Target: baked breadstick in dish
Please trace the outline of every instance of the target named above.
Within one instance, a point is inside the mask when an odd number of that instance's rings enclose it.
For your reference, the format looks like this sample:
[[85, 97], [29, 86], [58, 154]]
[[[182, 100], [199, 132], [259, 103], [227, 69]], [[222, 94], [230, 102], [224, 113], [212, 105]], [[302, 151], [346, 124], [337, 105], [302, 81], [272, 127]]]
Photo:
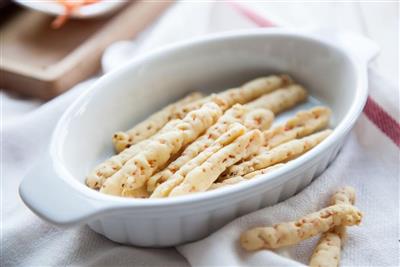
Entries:
[[[224, 104], [219, 106], [224, 110], [225, 110], [231, 107], [235, 104], [244, 104], [249, 102], [263, 95], [271, 92], [280, 88], [287, 86], [292, 83], [292, 79], [286, 75], [270, 75], [272, 76], [262, 77], [258, 78], [246, 83], [240, 87], [226, 90], [215, 95], [219, 98], [223, 100], [222, 104]], [[187, 110], [191, 110], [199, 108], [204, 102], [203, 98], [202, 100], [195, 101], [185, 106], [182, 110], [183, 115]], [[178, 113], [177, 117], [182, 117], [182, 114]]]
[[[345, 237], [346, 231], [345, 226], [340, 225], [333, 228], [327, 232], [322, 234], [321, 238], [313, 253], [311, 257], [309, 266], [314, 267], [337, 267], [339, 264], [341, 247]], [[331, 199], [331, 205], [341, 204], [354, 205], [355, 201], [355, 190], [351, 187], [347, 186], [342, 188], [333, 195]]]
[[193, 193], [206, 191], [219, 176], [227, 168], [256, 151], [262, 143], [261, 132], [258, 130], [252, 130], [237, 138], [235, 141], [221, 149], [210, 157], [203, 163], [195, 168], [190, 172], [186, 176], [182, 183], [173, 189], [169, 195], [171, 197]]
[[244, 126], [249, 129], [258, 129], [262, 131], [270, 128], [274, 118], [274, 115], [270, 110], [261, 108], [253, 109], [248, 110], [246, 107], [246, 112], [242, 120]]
[[249, 173], [274, 165], [274, 164], [284, 162], [290, 160], [299, 156], [310, 150], [321, 142], [328, 136], [331, 134], [332, 130], [328, 129], [305, 137], [300, 139], [296, 139], [280, 145], [270, 150], [264, 149], [260, 149], [258, 153], [250, 159], [239, 164], [229, 167], [226, 172], [223, 176], [224, 179], [231, 177], [238, 176], [243, 176]]
[[[148, 138], [124, 150], [120, 153], [101, 163], [94, 168], [89, 174], [86, 178], [86, 184], [90, 187], [94, 189], [99, 189], [107, 178], [111, 176], [121, 169], [124, 164], [135, 155], [145, 148], [151, 141]], [[157, 134], [164, 133], [173, 130], [176, 125], [181, 121], [179, 120], [172, 120], [163, 127]]]
[[237, 176], [226, 179], [221, 182], [215, 183], [213, 183], [209, 190], [211, 190], [236, 184], [240, 182], [246, 181], [251, 179], [257, 176], [265, 174], [270, 172], [283, 166], [285, 164], [281, 163], [253, 172], [242, 176]]
[[[274, 118], [273, 113], [268, 110], [259, 111], [258, 109], [252, 110], [247, 109], [244, 105], [236, 104], [225, 112], [219, 119], [216, 124], [210, 127], [205, 134], [188, 146], [177, 159], [172, 162], [163, 170], [155, 174], [148, 180], [147, 189], [149, 192], [153, 192], [157, 185], [167, 180], [185, 164], [194, 158], [212, 144], [218, 138], [229, 129], [230, 125], [234, 123], [243, 123], [249, 129], [260, 129], [269, 128]], [[261, 115], [264, 116], [258, 120], [257, 116]]]
[[103, 184], [100, 191], [108, 194], [117, 195], [121, 195], [122, 190], [126, 187], [129, 191], [141, 187], [154, 172], [165, 164], [175, 154], [183, 147], [193, 141], [209, 127], [216, 122], [218, 118], [222, 115], [221, 109], [214, 103], [207, 103], [200, 108], [189, 113], [181, 120], [176, 124], [174, 128], [153, 138], [146, 147], [126, 162], [120, 170], [106, 180]]
[[146, 187], [144, 184], [143, 186], [133, 190], [128, 190], [124, 189], [121, 194], [121, 196], [125, 197], [134, 198], [149, 198], [149, 194], [146, 189]]
[[251, 109], [257, 108], [261, 108], [268, 109], [274, 113], [275, 115], [295, 106], [296, 105], [306, 100], [308, 95], [305, 89], [301, 86], [297, 84], [293, 84], [286, 87], [275, 90], [273, 92], [266, 94], [251, 102], [245, 105]]
[[242, 135], [246, 132], [246, 128], [242, 125], [238, 123], [233, 123], [230, 127], [227, 132], [220, 136], [212, 145], [208, 147], [203, 151], [195, 157], [186, 163], [176, 172], [171, 176], [167, 180], [156, 187], [151, 196], [151, 198], [156, 198], [167, 197], [173, 188], [180, 184], [188, 173], [198, 166], [205, 162], [209, 157], [224, 147], [231, 143], [237, 138]]
[[129, 130], [125, 132], [118, 132], [114, 134], [112, 140], [114, 144], [115, 149], [118, 153], [132, 145], [150, 137], [160, 130], [167, 122], [175, 118], [176, 118], [175, 113], [183, 106], [189, 103], [199, 99], [203, 97], [202, 93], [195, 92], [188, 95], [182, 99], [163, 108]]
[[331, 112], [329, 108], [318, 106], [306, 111], [302, 111], [298, 112], [295, 116], [287, 121], [282, 125], [263, 132], [265, 143], [264, 145], [268, 150], [288, 141], [306, 136], [320, 130], [326, 128], [329, 124]]
[[346, 226], [359, 225], [362, 218], [362, 214], [355, 206], [344, 204], [340, 204], [331, 206], [305, 216], [295, 221], [277, 224], [271, 227], [257, 227], [244, 232], [241, 236], [240, 241], [241, 245], [245, 250], [252, 251], [262, 249], [274, 249], [287, 246], [294, 245], [302, 241], [321, 233], [325, 232], [334, 227], [341, 225]]
[[[267, 110], [271, 110], [277, 114], [286, 110], [306, 100], [307, 96], [307, 92], [299, 85], [292, 85], [264, 95], [261, 97], [241, 107], [237, 105], [227, 111], [220, 119], [217, 124], [210, 128], [205, 135], [187, 148], [178, 159], [173, 162], [164, 170], [156, 174], [148, 180], [148, 191], [152, 192], [158, 184], [164, 182], [176, 172], [181, 166], [194, 157], [209, 145], [221, 134], [226, 130], [227, 124], [234, 122], [240, 122], [250, 129], [257, 129], [264, 130], [270, 127], [273, 119], [273, 114], [269, 114]], [[248, 83], [253, 84], [250, 88], [256, 88], [256, 84], [266, 80], [268, 78], [261, 78]], [[233, 101], [226, 97], [219, 95], [217, 95], [226, 101]], [[209, 132], [213, 134], [207, 136]], [[207, 142], [203, 139], [208, 139], [208, 142]]]

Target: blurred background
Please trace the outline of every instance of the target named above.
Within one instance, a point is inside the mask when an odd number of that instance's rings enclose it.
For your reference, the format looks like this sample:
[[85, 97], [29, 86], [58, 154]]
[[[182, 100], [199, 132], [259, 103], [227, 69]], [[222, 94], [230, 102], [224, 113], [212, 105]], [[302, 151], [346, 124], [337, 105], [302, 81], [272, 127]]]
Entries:
[[1, 76], [0, 83], [3, 115], [6, 120], [26, 113], [68, 90], [83, 81], [103, 74], [123, 64], [138, 55], [172, 43], [207, 34], [238, 29], [275, 26], [304, 28], [315, 27], [331, 28], [357, 32], [374, 40], [381, 48], [381, 53], [371, 65], [383, 76], [395, 83], [398, 81], [398, 57], [399, 7], [397, 1], [370, 2], [366, 1], [348, 1], [344, 2], [330, 1], [176, 1], [113, 0], [0, 0], [1, 56]]

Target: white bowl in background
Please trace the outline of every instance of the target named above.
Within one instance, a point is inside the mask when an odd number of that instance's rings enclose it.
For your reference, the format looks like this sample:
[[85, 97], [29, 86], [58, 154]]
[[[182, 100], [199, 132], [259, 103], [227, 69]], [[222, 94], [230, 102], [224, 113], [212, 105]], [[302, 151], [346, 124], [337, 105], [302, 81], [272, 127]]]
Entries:
[[[69, 15], [72, 18], [90, 18], [108, 15], [114, 12], [128, 2], [125, 0], [120, 0], [104, 1], [105, 0], [82, 6], [77, 9], [72, 11]], [[60, 3], [55, 0], [38, 1], [26, 0], [13, 0], [17, 3], [22, 6], [41, 12], [57, 16], [65, 14], [65, 7]]]
[[[59, 121], [52, 138], [49, 152], [42, 162], [25, 177], [20, 186], [20, 196], [29, 208], [45, 220], [58, 225], [70, 225], [88, 223], [93, 230], [116, 242], [149, 247], [173, 246], [202, 238], [237, 217], [288, 198], [307, 186], [315, 177], [324, 171], [337, 154], [363, 108], [367, 98], [367, 63], [377, 54], [378, 49], [370, 40], [351, 34], [320, 30], [298, 32], [282, 29], [263, 29], [220, 34], [173, 45], [139, 57], [121, 68], [102, 77], [70, 106]], [[329, 106], [333, 112], [332, 126], [335, 131], [318, 146], [280, 169], [240, 184], [216, 190], [179, 197], [162, 199], [132, 199], [106, 195], [89, 188], [84, 184], [85, 175], [99, 162], [112, 155], [111, 135], [117, 130], [126, 129], [163, 106], [193, 90], [213, 92], [239, 85], [253, 78], [275, 73], [287, 73], [307, 88], [312, 98]]]

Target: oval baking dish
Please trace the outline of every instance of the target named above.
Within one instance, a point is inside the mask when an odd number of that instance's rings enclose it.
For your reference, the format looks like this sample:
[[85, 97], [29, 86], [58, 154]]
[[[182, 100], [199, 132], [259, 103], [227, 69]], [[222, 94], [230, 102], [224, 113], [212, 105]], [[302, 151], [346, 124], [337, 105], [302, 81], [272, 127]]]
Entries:
[[[363, 108], [367, 97], [367, 62], [377, 54], [377, 47], [366, 38], [344, 33], [317, 31], [302, 33], [279, 29], [243, 31], [212, 36], [174, 45], [137, 58], [119, 69], [101, 78], [85, 93], [77, 99], [61, 118], [53, 134], [48, 155], [24, 179], [20, 186], [20, 195], [27, 206], [44, 219], [58, 225], [69, 225], [87, 223], [95, 231], [119, 243], [153, 247], [172, 246], [199, 239], [237, 217], [288, 198], [308, 185], [312, 179], [324, 171], [337, 154]], [[148, 115], [190, 91], [197, 90], [209, 93], [240, 85], [253, 78], [274, 73], [287, 73], [307, 88], [314, 101], [321, 102], [332, 109], [333, 115], [331, 126], [335, 130], [328, 138], [309, 152], [272, 172], [240, 184], [216, 190], [179, 197], [163, 199], [133, 199], [104, 195], [85, 186], [84, 182], [85, 176], [94, 165], [112, 154], [111, 136], [116, 130], [128, 128]]]

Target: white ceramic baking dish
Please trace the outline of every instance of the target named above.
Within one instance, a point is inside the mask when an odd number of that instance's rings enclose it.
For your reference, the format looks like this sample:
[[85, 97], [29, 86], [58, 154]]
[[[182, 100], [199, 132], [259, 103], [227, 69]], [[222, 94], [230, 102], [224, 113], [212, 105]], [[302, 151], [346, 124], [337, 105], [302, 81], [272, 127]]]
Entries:
[[[88, 223], [90, 228], [116, 242], [151, 247], [173, 246], [202, 238], [237, 217], [288, 198], [308, 185], [312, 179], [324, 171], [337, 154], [363, 108], [367, 97], [367, 64], [377, 53], [377, 47], [370, 41], [360, 36], [323, 30], [318, 31], [298, 32], [280, 29], [236, 32], [212, 36], [174, 45], [137, 58], [123, 67], [101, 78], [65, 112], [54, 131], [48, 155], [25, 177], [20, 186], [20, 196], [29, 208], [42, 218], [56, 225], [70, 225]], [[333, 134], [312, 150], [275, 171], [247, 182], [217, 190], [180, 197], [163, 199], [131, 199], [101, 194], [83, 185], [85, 176], [94, 165], [112, 154], [111, 137], [114, 131], [127, 128], [168, 103], [193, 90], [211, 92], [239, 85], [253, 78], [271, 73], [288, 73], [309, 90], [312, 98], [303, 108], [321, 101], [333, 110]]]

